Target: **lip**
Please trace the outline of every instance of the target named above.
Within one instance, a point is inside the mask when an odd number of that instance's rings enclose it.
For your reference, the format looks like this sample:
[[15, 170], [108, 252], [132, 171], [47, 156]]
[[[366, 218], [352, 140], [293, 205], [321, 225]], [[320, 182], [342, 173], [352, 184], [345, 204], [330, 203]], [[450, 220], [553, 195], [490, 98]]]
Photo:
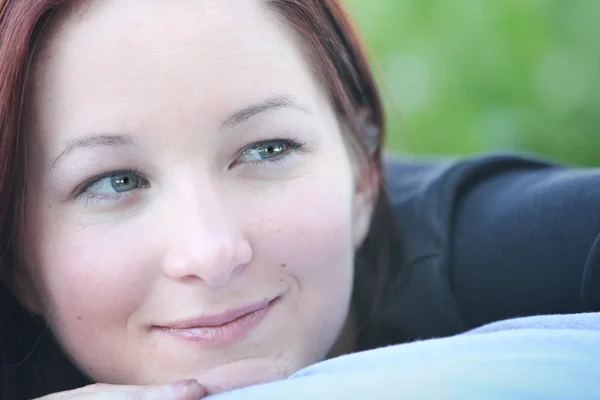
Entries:
[[268, 313], [278, 298], [253, 304], [219, 314], [201, 316], [171, 323], [161, 326], [155, 326], [153, 329], [182, 341], [198, 344], [204, 347], [215, 347], [224, 346], [240, 340], [249, 335], [260, 323]]

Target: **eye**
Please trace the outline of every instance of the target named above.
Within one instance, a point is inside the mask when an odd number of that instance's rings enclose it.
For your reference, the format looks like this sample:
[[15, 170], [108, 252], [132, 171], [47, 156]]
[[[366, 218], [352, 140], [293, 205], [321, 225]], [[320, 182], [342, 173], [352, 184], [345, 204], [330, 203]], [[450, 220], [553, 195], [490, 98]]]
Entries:
[[85, 190], [88, 193], [96, 195], [108, 195], [122, 193], [141, 188], [149, 187], [149, 182], [134, 172], [119, 172], [99, 179], [89, 185]]
[[279, 159], [294, 151], [301, 149], [305, 145], [298, 141], [290, 139], [275, 139], [273, 140], [265, 141], [254, 144], [248, 147], [242, 151], [237, 161], [240, 162], [246, 162], [267, 161]]

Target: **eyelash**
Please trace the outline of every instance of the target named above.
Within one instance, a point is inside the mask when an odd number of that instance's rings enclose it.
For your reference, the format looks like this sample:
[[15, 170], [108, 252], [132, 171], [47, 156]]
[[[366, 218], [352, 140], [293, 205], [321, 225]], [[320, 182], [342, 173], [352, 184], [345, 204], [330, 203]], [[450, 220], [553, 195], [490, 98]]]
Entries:
[[[300, 140], [292, 138], [274, 138], [253, 143], [238, 151], [236, 159], [229, 167], [229, 169], [242, 165], [253, 165], [264, 164], [265, 162], [272, 163], [286, 163], [287, 157], [303, 149], [307, 144]], [[74, 198], [84, 200], [86, 206], [91, 203], [97, 203], [108, 200], [118, 202], [124, 199], [135, 195], [135, 189], [113, 195], [100, 195], [87, 193], [87, 190], [93, 185], [103, 179], [111, 177], [120, 174], [133, 174], [146, 179], [137, 169], [123, 169], [104, 173], [86, 181], [76, 190]], [[242, 155], [244, 151], [264, 145], [269, 143], [282, 143], [286, 148], [286, 153], [275, 157], [257, 160], [252, 160], [239, 162], [239, 159]]]
[[99, 175], [84, 182], [76, 191], [75, 198], [84, 200], [85, 205], [92, 203], [97, 203], [108, 200], [113, 201], [120, 201], [125, 198], [133, 195], [133, 191], [124, 192], [113, 195], [92, 194], [87, 192], [90, 187], [103, 179], [112, 177], [112, 176], [120, 174], [131, 174], [139, 176], [145, 179], [143, 175], [136, 169], [125, 169], [121, 170], [116, 170]]
[[[242, 164], [251, 165], [261, 164], [266, 162], [275, 163], [284, 163], [287, 161], [287, 157], [303, 149], [306, 145], [306, 143], [298, 139], [290, 138], [274, 138], [266, 140], [259, 141], [245, 147], [237, 153], [236, 161], [231, 164], [229, 168], [232, 168]], [[253, 160], [242, 162], [238, 162], [244, 151], [270, 143], [275, 143], [278, 142], [284, 144], [287, 148], [287, 152], [283, 155], [265, 159], [257, 160]]]

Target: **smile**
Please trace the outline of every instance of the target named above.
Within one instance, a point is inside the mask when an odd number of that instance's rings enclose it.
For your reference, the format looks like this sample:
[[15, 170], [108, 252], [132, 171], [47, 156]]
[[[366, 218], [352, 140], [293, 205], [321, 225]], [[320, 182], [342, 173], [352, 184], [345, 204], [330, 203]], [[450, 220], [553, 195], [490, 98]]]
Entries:
[[152, 330], [174, 337], [175, 339], [209, 348], [225, 346], [241, 340], [248, 336], [260, 323], [267, 315], [278, 298], [255, 304], [220, 314], [199, 317], [172, 323], [162, 326], [155, 326]]

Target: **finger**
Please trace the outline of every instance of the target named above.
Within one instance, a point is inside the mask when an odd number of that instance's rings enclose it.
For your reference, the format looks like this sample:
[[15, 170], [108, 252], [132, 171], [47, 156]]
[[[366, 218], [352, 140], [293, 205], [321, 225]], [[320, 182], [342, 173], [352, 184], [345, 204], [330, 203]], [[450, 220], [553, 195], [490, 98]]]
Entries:
[[52, 394], [37, 400], [195, 400], [200, 399], [206, 396], [206, 389], [195, 380], [187, 380], [159, 386], [140, 386], [97, 384], [89, 385], [85, 387], [69, 391]]
[[[183, 380], [172, 384], [151, 386], [114, 386], [102, 384], [93, 385], [90, 399], [99, 400], [109, 399], [122, 400], [196, 400], [205, 397], [206, 393], [205, 388], [195, 380]], [[110, 392], [110, 396], [106, 395]]]

